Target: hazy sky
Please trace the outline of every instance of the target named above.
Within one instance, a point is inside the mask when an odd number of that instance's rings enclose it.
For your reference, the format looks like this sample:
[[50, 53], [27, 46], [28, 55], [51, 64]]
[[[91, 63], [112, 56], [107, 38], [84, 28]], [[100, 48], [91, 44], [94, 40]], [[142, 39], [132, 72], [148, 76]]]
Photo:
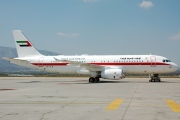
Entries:
[[76, 54], [115, 54], [119, 55], [124, 54], [154, 54], [164, 56], [170, 59], [174, 62], [180, 65], [180, 0], [108, 0], [0, 0], [0, 46], [15, 47], [12, 35], [12, 30], [22, 30], [23, 32], [29, 39], [37, 49], [47, 50], [63, 54], [71, 55]]

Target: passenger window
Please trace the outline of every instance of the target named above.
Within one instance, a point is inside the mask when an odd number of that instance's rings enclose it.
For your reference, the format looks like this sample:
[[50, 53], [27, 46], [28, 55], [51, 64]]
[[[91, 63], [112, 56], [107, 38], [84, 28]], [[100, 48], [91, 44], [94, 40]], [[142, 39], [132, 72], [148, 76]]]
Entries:
[[168, 60], [165, 61], [168, 62]]
[[165, 62], [165, 60], [162, 61]]

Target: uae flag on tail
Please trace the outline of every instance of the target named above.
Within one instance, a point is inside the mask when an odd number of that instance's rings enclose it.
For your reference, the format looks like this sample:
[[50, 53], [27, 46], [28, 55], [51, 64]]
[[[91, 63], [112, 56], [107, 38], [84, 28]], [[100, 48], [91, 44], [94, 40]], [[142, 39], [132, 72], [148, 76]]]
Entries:
[[19, 44], [20, 47], [31, 47], [32, 46], [30, 42], [28, 41], [16, 41], [18, 45]]

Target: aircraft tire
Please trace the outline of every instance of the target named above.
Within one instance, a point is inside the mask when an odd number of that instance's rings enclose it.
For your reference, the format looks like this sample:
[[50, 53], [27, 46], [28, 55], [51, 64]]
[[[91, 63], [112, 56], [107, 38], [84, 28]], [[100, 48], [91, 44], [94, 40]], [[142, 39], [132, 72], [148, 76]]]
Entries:
[[95, 78], [91, 77], [89, 79], [90, 84], [91, 82], [92, 84], [95, 80]]
[[155, 82], [159, 82], [159, 80], [157, 79], [154, 80]]
[[99, 82], [99, 77], [95, 77], [94, 83], [95, 81], [96, 83]]

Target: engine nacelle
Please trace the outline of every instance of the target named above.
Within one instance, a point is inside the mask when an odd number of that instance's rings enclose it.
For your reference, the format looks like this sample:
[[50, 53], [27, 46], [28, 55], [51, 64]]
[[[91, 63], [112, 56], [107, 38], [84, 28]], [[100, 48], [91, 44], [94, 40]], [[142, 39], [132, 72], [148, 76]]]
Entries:
[[101, 77], [107, 79], [114, 79], [115, 80], [116, 79], [117, 80], [122, 78], [123, 76], [123, 70], [121, 69], [106, 69], [108, 70], [101, 71]]

